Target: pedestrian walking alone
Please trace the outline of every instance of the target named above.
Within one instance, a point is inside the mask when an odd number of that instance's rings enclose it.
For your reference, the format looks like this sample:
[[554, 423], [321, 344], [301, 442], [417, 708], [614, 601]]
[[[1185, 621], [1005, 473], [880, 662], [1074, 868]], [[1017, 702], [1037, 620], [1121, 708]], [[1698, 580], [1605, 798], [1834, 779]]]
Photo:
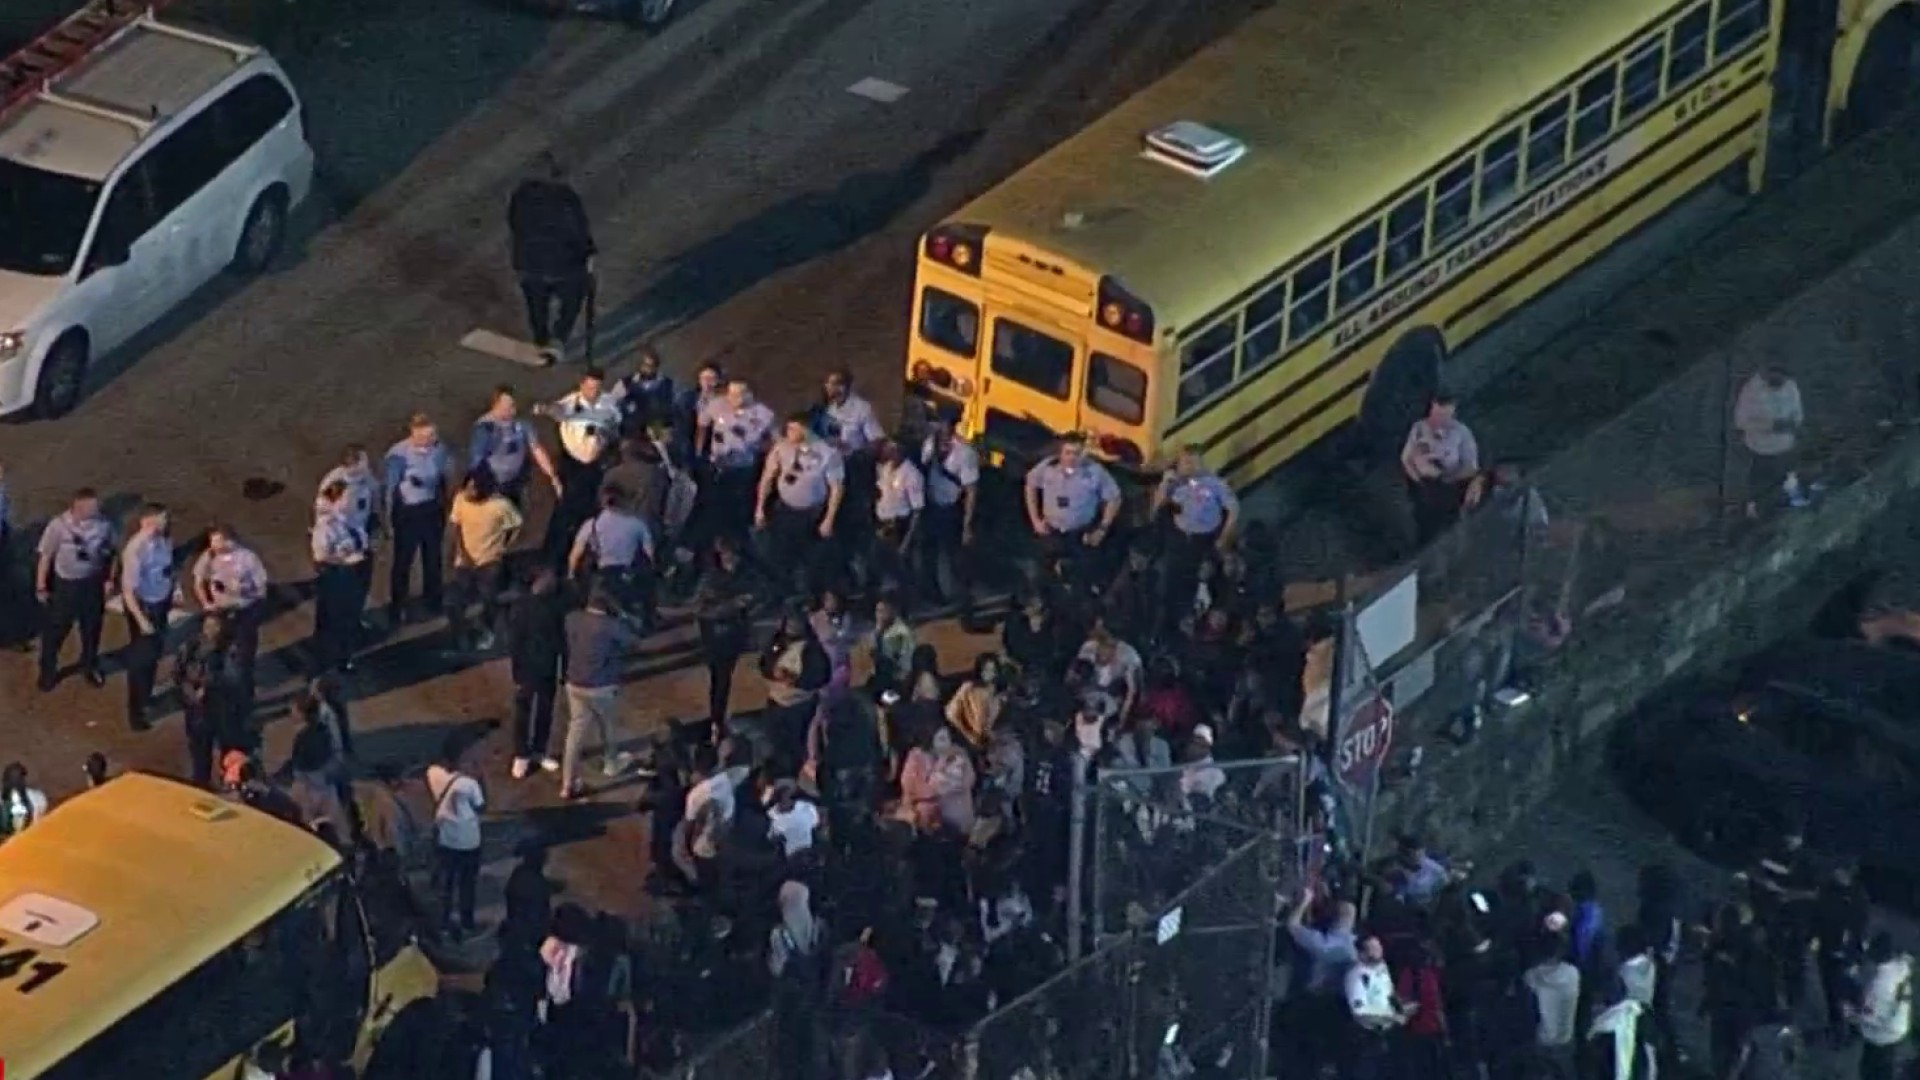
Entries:
[[567, 172], [552, 152], [542, 152], [535, 160], [531, 174], [520, 183], [511, 196], [507, 215], [512, 247], [512, 263], [524, 298], [532, 341], [549, 365], [564, 359], [565, 346], [584, 307], [588, 302], [596, 250], [583, 201], [567, 181]]

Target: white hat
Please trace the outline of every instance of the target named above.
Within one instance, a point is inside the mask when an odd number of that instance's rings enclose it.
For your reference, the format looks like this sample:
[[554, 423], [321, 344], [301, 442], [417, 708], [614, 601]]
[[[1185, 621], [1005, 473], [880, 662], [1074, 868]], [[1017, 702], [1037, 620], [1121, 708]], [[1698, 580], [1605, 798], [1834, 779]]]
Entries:
[[1193, 737], [1204, 742], [1210, 746], [1214, 744], [1214, 733], [1210, 725], [1204, 724], [1200, 724], [1195, 727], [1193, 731]]

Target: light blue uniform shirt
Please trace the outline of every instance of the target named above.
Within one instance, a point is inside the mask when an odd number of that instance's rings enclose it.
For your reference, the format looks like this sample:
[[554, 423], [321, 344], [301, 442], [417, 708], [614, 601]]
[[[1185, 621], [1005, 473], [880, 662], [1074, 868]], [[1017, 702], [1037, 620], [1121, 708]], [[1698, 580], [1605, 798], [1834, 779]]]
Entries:
[[957, 438], [951, 440], [944, 455], [940, 454], [936, 438], [929, 436], [922, 446], [921, 461], [929, 499], [935, 506], [950, 507], [962, 500], [966, 487], [978, 484], [980, 479], [980, 463], [977, 451], [969, 444]]
[[726, 397], [716, 397], [703, 406], [703, 417], [710, 431], [709, 456], [715, 467], [723, 469], [751, 468], [774, 426], [775, 418], [770, 408], [758, 402], [736, 409]]
[[850, 393], [841, 401], [824, 404], [819, 413], [816, 434], [833, 443], [847, 453], [856, 453], [865, 449], [886, 435], [870, 402], [856, 394]]
[[264, 598], [268, 580], [267, 571], [257, 554], [245, 547], [233, 543], [226, 551], [217, 554], [210, 549], [202, 553], [194, 565], [193, 576], [196, 584], [205, 585], [213, 598], [213, 605], [216, 610], [234, 610], [246, 607]]
[[844, 483], [845, 467], [840, 453], [824, 440], [810, 438], [798, 445], [783, 441], [770, 450], [765, 468], [776, 475], [775, 484], [778, 497], [784, 505], [797, 510], [816, 510], [827, 504], [831, 488]]
[[365, 529], [357, 525], [344, 509], [318, 516], [310, 532], [311, 555], [316, 564], [350, 565], [362, 560], [366, 554], [368, 543]]
[[603, 509], [598, 515], [582, 525], [575, 538], [575, 550], [586, 550], [592, 554], [595, 566], [600, 569], [620, 569], [632, 567], [643, 553], [650, 556], [653, 544], [649, 529], [640, 517], [611, 509]]
[[[314, 501], [315, 519], [337, 512], [343, 513], [358, 527], [364, 530], [369, 527], [379, 503], [379, 484], [369, 468], [362, 466], [337, 466], [329, 471], [322, 479]], [[346, 491], [338, 508], [318, 494], [337, 481], [345, 485]]]
[[447, 486], [451, 470], [449, 456], [443, 443], [437, 441], [425, 447], [416, 446], [409, 440], [401, 440], [390, 449], [385, 458], [385, 487], [399, 505], [416, 506], [438, 502]]
[[122, 595], [129, 592], [141, 603], [151, 605], [171, 600], [175, 587], [172, 543], [165, 535], [144, 536], [136, 534], [123, 549], [120, 567], [120, 587]]
[[905, 520], [920, 512], [925, 507], [925, 483], [920, 470], [910, 461], [903, 459], [891, 465], [882, 464], [877, 468], [875, 513], [879, 520], [888, 522]]
[[533, 437], [532, 428], [519, 417], [503, 423], [487, 416], [483, 416], [474, 424], [467, 465], [470, 471], [484, 464], [495, 481], [502, 484], [512, 484], [524, 475]]
[[112, 538], [112, 527], [102, 515], [82, 521], [73, 517], [71, 510], [62, 513], [50, 521], [41, 535], [38, 550], [42, 557], [52, 556], [52, 573], [63, 580], [76, 581], [103, 577], [108, 570]]
[[1061, 465], [1057, 458], [1051, 458], [1029, 471], [1026, 482], [1026, 490], [1039, 492], [1042, 518], [1051, 529], [1057, 532], [1072, 532], [1088, 528], [1096, 523], [1102, 506], [1120, 499], [1119, 487], [1106, 468], [1099, 462], [1085, 459], [1070, 469]]
[[1200, 537], [1215, 532], [1222, 527], [1228, 514], [1238, 510], [1237, 496], [1217, 475], [1205, 472], [1186, 479], [1171, 471], [1162, 481], [1162, 494], [1175, 508], [1174, 523], [1179, 532]]

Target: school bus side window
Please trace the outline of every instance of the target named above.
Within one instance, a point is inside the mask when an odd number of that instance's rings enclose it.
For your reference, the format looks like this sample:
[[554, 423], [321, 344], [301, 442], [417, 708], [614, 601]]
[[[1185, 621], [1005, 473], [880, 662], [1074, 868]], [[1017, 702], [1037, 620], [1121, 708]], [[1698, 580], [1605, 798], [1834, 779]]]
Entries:
[[1528, 122], [1528, 134], [1525, 155], [1525, 180], [1529, 188], [1536, 186], [1560, 168], [1567, 158], [1569, 95], [1562, 94], [1534, 112]]
[[1329, 312], [1333, 254], [1327, 251], [1306, 264], [1294, 275], [1288, 321], [1288, 342], [1296, 345], [1326, 322]]
[[1436, 183], [1433, 201], [1432, 245], [1436, 248], [1468, 225], [1471, 220], [1475, 163], [1470, 155], [1444, 173]]
[[1714, 39], [1715, 57], [1724, 57], [1761, 35], [1766, 30], [1768, 14], [1766, 0], [1719, 0], [1719, 10]]
[[1372, 290], [1378, 279], [1379, 234], [1381, 226], [1379, 219], [1374, 219], [1351, 234], [1341, 245], [1339, 252], [1339, 272], [1336, 301], [1336, 310], [1344, 312]]
[[264, 925], [257, 927], [108, 1028], [47, 1075], [47, 1080], [98, 1080], [105, 1077], [206, 1077], [250, 1051], [290, 1021], [297, 1021], [305, 1010], [312, 972], [306, 956], [322, 938], [313, 905], [329, 903], [338, 885], [337, 877]]
[[1576, 112], [1573, 128], [1573, 150], [1576, 155], [1592, 147], [1605, 138], [1612, 128], [1617, 84], [1617, 70], [1610, 66], [1590, 77], [1579, 86], [1576, 97]]
[[1185, 347], [1182, 352], [1180, 384], [1178, 390], [1177, 412], [1184, 414], [1231, 384], [1234, 379], [1236, 346], [1238, 335], [1238, 317], [1236, 313], [1213, 326]]
[[1239, 377], [1243, 379], [1251, 376], [1277, 360], [1281, 352], [1285, 327], [1287, 280], [1283, 279], [1269, 287], [1248, 304], [1244, 318], [1245, 339], [1241, 348]]
[[927, 286], [923, 291], [922, 309], [919, 332], [924, 340], [948, 352], [971, 359], [977, 355], [979, 312], [976, 305], [937, 288]]
[[1706, 68], [1708, 60], [1707, 40], [1710, 21], [1709, 7], [1705, 2], [1696, 6], [1676, 22], [1671, 32], [1666, 84], [1669, 95], [1679, 89]]
[[1427, 192], [1423, 189], [1393, 208], [1388, 214], [1386, 229], [1387, 238], [1383, 272], [1383, 279], [1392, 279], [1406, 268], [1420, 261], [1425, 253], [1425, 230], [1427, 211]]
[[1649, 108], [1660, 98], [1662, 64], [1664, 57], [1664, 35], [1656, 37], [1629, 55], [1622, 68], [1620, 118], [1623, 123], [1637, 117]]
[[1511, 201], [1518, 187], [1520, 171], [1520, 131], [1516, 128], [1488, 142], [1483, 150], [1479, 183], [1478, 216], [1483, 220], [1496, 214]]
[[1095, 352], [1091, 357], [1085, 398], [1089, 407], [1100, 413], [1128, 424], [1137, 425], [1144, 422], [1148, 381], [1146, 373], [1140, 368], [1103, 353]]

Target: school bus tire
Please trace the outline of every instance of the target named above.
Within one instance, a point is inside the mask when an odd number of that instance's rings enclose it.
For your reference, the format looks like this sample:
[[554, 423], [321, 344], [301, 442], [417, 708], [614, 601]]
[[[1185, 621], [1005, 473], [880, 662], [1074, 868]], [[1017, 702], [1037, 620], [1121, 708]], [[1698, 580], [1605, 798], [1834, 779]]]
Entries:
[[1913, 4], [1902, 4], [1888, 11], [1873, 27], [1857, 61], [1847, 92], [1847, 103], [1839, 121], [1837, 135], [1840, 141], [1855, 138], [1882, 126], [1914, 102], [1920, 93], [1920, 8]]
[[1368, 383], [1357, 420], [1352, 429], [1355, 439], [1352, 456], [1385, 461], [1397, 454], [1411, 424], [1424, 414], [1434, 395], [1441, 389], [1441, 371], [1449, 350], [1444, 335], [1434, 326], [1419, 326], [1403, 333], [1384, 354]]

